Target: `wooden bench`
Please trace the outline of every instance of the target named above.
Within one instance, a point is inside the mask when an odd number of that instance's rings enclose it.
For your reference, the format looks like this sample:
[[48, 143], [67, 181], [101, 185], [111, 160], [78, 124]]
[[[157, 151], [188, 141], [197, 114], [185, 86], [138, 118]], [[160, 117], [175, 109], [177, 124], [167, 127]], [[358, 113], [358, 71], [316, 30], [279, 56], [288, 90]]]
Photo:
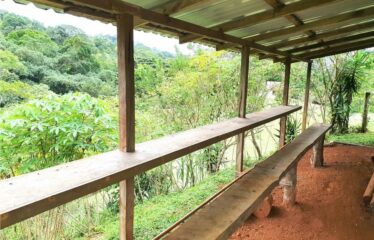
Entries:
[[158, 166], [238, 134], [299, 110], [302, 107], [294, 106], [279, 106], [246, 115], [246, 118], [234, 118], [221, 122], [189, 130], [136, 145], [136, 151], [132, 153], [117, 151], [105, 153], [27, 174], [0, 181], [0, 229], [4, 228], [38, 214], [91, 193]]
[[[294, 141], [288, 144], [264, 161], [258, 164], [220, 195], [195, 213], [183, 223], [176, 227], [176, 229], [167, 235], [164, 239], [180, 240], [189, 239], [204, 239], [208, 240], [217, 239], [226, 239], [247, 219], [264, 199], [280, 182], [283, 177], [286, 177], [289, 172], [294, 173], [298, 162], [308, 149], [323, 142], [325, 133], [329, 130], [330, 126], [319, 124], [309, 128], [295, 139]], [[288, 187], [294, 188], [296, 185]]]

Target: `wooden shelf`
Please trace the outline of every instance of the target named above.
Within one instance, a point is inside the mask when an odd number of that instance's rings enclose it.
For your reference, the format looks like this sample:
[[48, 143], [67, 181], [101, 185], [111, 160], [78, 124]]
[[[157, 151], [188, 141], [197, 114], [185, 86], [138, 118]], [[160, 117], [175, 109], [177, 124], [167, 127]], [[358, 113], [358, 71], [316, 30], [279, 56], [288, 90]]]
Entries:
[[165, 239], [181, 240], [188, 239], [198, 239], [202, 240], [215, 239], [226, 239], [243, 223], [271, 192], [274, 187], [277, 186], [280, 180], [288, 171], [292, 167], [298, 162], [308, 149], [310, 149], [318, 140], [323, 135], [329, 130], [330, 125], [317, 124], [309, 128], [291, 143], [287, 145], [267, 159], [256, 166], [230, 187], [224, 192], [193, 215], [168, 235]]
[[299, 106], [279, 106], [255, 113], [248, 114], [245, 118], [236, 118], [186, 131], [158, 139], [142, 143], [136, 145], [136, 151], [132, 153], [116, 151], [101, 154], [27, 174], [0, 181], [0, 229], [1, 229], [81, 197], [163, 164], [223, 140], [301, 109]]

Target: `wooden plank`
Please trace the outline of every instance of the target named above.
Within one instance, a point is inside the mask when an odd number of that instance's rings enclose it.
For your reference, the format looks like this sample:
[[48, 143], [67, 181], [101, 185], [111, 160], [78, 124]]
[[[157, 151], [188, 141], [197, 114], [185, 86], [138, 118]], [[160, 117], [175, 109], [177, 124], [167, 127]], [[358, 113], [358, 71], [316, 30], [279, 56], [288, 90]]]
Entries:
[[246, 38], [247, 40], [254, 41], [258, 41], [266, 39], [270, 39], [281, 36], [285, 35], [294, 34], [299, 32], [313, 29], [317, 29], [324, 26], [346, 21], [351, 20], [357, 18], [361, 18], [370, 16], [374, 16], [374, 7], [370, 7], [363, 9], [341, 14], [335, 16], [321, 19], [306, 23], [306, 24], [298, 26], [285, 28], [278, 30], [269, 32], [261, 33], [255, 36]]
[[[120, 151], [131, 152], [135, 152], [135, 93], [134, 70], [134, 44], [133, 31], [134, 23], [133, 16], [126, 14], [120, 14], [117, 18], [117, 42], [118, 64], [119, 92], [119, 133], [120, 137], [119, 148]], [[133, 239], [134, 205], [134, 181], [133, 177], [120, 182], [119, 196], [120, 224], [120, 240], [129, 240]]]
[[306, 128], [307, 122], [308, 111], [309, 103], [310, 87], [311, 77], [312, 65], [312, 61], [309, 61], [307, 65], [307, 73], [305, 89], [304, 99], [304, 103], [302, 119], [302, 132], [304, 132]]
[[249, 130], [301, 109], [297, 106], [279, 106], [255, 113], [247, 114], [245, 118], [236, 118], [190, 130], [136, 145], [136, 152], [123, 152], [118, 150], [97, 155], [43, 170], [0, 181], [0, 228], [4, 228], [33, 216], [101, 189], [168, 162], [223, 140], [237, 135], [242, 132]]
[[[291, 67], [291, 63], [289, 60], [285, 62], [285, 73], [284, 78], [283, 89], [282, 104], [285, 106], [287, 106], [289, 102], [289, 87], [290, 77]], [[281, 148], [285, 145], [286, 131], [286, 127], [287, 117], [285, 116], [280, 119], [280, 123], [279, 142], [279, 147]]]
[[320, 136], [328, 130], [330, 126], [317, 124], [311, 127], [301, 134], [292, 142], [261, 163], [257, 165], [240, 179], [214, 200], [198, 211], [172, 232], [164, 239], [180, 240], [191, 239], [209, 240], [214, 239], [226, 239], [243, 223], [265, 198], [269, 195], [273, 188], [277, 186], [281, 178], [298, 162], [308, 149], [310, 149]]
[[[241, 118], [245, 118], [246, 114], [248, 84], [249, 59], [250, 51], [249, 47], [245, 46], [242, 47], [241, 58], [241, 62], [240, 83], [240, 87], [239, 110], [239, 117]], [[245, 132], [241, 133], [237, 136], [236, 159], [236, 174], [239, 175], [243, 170], [244, 149], [245, 141]]]
[[[305, 0], [301, 0], [301, 1], [284, 5], [274, 9], [268, 10], [258, 13], [247, 16], [242, 17], [238, 19], [220, 24], [212, 27], [212, 29], [224, 32], [226, 32], [255, 25], [264, 22], [280, 17], [286, 16], [295, 12], [313, 8], [314, 7], [322, 6], [324, 4], [333, 2], [338, 0], [319, 0], [315, 1]], [[184, 43], [195, 40], [199, 38], [199, 36], [193, 34], [189, 34], [179, 38], [180, 43]]]
[[[135, 16], [139, 17], [147, 21], [155, 23], [175, 29], [181, 30], [188, 33], [193, 33], [197, 35], [221, 41], [234, 43], [240, 45], [246, 45], [252, 48], [263, 51], [286, 57], [292, 57], [291, 55], [275, 49], [271, 49], [263, 45], [259, 44], [249, 41], [230, 35], [217, 31], [194, 24], [181, 20], [174, 18], [164, 14], [159, 13], [134, 5], [124, 2], [120, 0], [104, 1], [80, 0], [68, 0], [70, 2], [87, 7], [118, 14], [126, 13]], [[294, 60], [305, 61], [302, 59], [296, 59]]]

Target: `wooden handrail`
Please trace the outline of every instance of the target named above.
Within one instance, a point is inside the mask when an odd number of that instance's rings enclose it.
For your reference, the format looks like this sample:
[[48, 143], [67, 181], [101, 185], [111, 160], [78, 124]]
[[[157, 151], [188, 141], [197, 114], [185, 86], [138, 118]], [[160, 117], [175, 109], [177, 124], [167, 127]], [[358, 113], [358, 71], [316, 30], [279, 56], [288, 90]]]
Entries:
[[287, 115], [301, 109], [299, 106], [280, 106], [249, 114], [244, 118], [236, 118], [186, 131], [158, 139], [142, 143], [136, 145], [136, 152], [128, 152], [114, 151], [97, 155], [46, 169], [15, 177], [0, 181], [0, 229], [4, 228], [73, 200], [89, 194], [153, 168], [223, 140]]

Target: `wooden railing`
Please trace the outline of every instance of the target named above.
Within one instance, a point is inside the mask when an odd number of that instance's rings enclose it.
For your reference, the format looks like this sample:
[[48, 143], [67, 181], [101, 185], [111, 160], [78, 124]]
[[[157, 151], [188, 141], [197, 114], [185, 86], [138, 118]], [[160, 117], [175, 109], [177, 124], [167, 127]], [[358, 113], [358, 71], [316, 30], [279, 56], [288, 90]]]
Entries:
[[268, 109], [260, 112], [248, 114], [245, 118], [235, 118], [218, 123], [201, 127], [143, 143], [137, 144], [135, 152], [123, 152], [118, 150], [105, 153], [38, 171], [0, 181], [0, 229], [2, 229], [36, 215], [89, 194], [153, 168], [223, 140], [234, 136], [294, 112], [302, 108], [297, 106], [281, 106]]

